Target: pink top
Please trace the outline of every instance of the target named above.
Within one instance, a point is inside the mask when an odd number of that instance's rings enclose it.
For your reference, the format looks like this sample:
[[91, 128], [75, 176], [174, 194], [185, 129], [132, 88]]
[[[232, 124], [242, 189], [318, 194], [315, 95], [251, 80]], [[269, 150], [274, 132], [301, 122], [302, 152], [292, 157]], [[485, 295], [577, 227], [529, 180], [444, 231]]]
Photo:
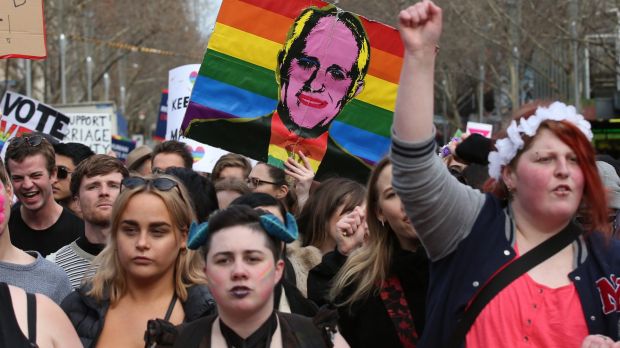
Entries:
[[505, 288], [489, 302], [479, 315], [466, 337], [466, 347], [546, 347], [580, 347], [583, 339], [589, 334], [579, 297], [575, 285], [571, 284], [557, 288], [550, 288], [535, 281], [526, 273]]

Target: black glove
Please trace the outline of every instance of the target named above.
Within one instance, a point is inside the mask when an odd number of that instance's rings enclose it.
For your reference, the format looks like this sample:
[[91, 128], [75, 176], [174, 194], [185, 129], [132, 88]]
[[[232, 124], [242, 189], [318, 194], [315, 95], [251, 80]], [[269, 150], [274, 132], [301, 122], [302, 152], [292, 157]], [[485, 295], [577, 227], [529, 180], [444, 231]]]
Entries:
[[494, 141], [479, 134], [474, 133], [469, 136], [458, 145], [455, 150], [457, 158], [468, 164], [471, 163], [475, 163], [483, 165], [488, 165], [488, 154], [494, 150]]
[[162, 347], [172, 347], [174, 344], [178, 335], [177, 328], [171, 323], [165, 320], [161, 319], [156, 319], [154, 320], [149, 320], [147, 324], [147, 329], [144, 336], [145, 344], [145, 348]]

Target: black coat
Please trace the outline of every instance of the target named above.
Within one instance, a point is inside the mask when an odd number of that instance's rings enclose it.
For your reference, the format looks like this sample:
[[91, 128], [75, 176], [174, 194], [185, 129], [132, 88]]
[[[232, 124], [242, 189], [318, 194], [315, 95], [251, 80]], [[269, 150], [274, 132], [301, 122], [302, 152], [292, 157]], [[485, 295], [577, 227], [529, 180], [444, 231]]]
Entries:
[[[106, 314], [109, 307], [109, 300], [104, 300], [99, 302], [94, 298], [85, 294], [91, 286], [87, 284], [76, 290], [65, 298], [61, 304], [61, 308], [65, 311], [77, 332], [84, 347], [86, 348], [95, 347], [103, 328]], [[185, 322], [190, 322], [215, 312], [215, 304], [211, 295], [206, 285], [195, 285], [188, 288], [188, 300], [182, 303], [185, 316]], [[147, 329], [145, 321], [145, 331]]]
[[296, 282], [295, 270], [287, 257], [284, 257], [285, 265], [284, 275], [274, 290], [274, 310], [278, 309], [282, 294], [284, 293], [288, 302], [291, 312], [291, 313], [308, 317], [314, 317], [317, 313], [319, 309], [314, 302], [306, 298], [297, 287]]
[[[402, 347], [393, 324], [378, 293], [374, 293], [366, 299], [355, 302], [350, 306], [338, 307], [340, 332], [352, 348], [369, 348], [373, 347], [398, 348]], [[392, 259], [389, 276], [398, 276], [419, 337], [423, 332], [425, 320], [425, 307], [428, 284], [428, 259], [424, 250], [421, 246], [415, 253], [398, 249]], [[325, 296], [331, 285], [331, 280], [346, 261], [346, 257], [335, 251], [324, 255], [322, 263], [310, 271], [308, 279], [308, 297], [320, 305], [327, 302]], [[352, 293], [352, 289], [348, 288], [338, 298], [345, 298]]]
[[[318, 348], [327, 347], [321, 328], [321, 323], [316, 323], [310, 318], [294, 314], [276, 312], [279, 320], [282, 339], [283, 348]], [[211, 328], [218, 315], [211, 315], [201, 319], [180, 327], [179, 332], [173, 347], [188, 348], [198, 347], [210, 348], [211, 342]], [[168, 347], [166, 346], [157, 346], [160, 347]]]

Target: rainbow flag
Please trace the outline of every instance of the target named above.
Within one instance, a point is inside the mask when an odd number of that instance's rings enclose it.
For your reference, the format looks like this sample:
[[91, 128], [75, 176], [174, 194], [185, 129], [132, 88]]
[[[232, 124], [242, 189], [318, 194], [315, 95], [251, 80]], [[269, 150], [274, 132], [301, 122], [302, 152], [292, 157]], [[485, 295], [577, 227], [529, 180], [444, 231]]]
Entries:
[[[272, 113], [278, 104], [279, 87], [275, 77], [278, 53], [286, 39], [287, 33], [302, 10], [310, 6], [323, 7], [329, 3], [315, 0], [224, 0], [192, 93], [182, 126], [188, 137], [211, 145], [210, 140], [190, 132], [197, 121], [223, 119], [240, 122], [244, 119], [252, 119]], [[397, 29], [359, 16], [371, 46], [370, 64], [363, 91], [346, 105], [329, 127], [329, 134], [345, 152], [354, 156], [369, 169], [376, 162], [386, 155], [389, 149], [390, 133], [403, 52], [402, 44]], [[226, 135], [231, 143], [247, 142], [248, 150], [256, 139], [231, 133]], [[348, 176], [347, 168], [342, 168], [338, 175]], [[230, 151], [226, 146], [214, 145]]]

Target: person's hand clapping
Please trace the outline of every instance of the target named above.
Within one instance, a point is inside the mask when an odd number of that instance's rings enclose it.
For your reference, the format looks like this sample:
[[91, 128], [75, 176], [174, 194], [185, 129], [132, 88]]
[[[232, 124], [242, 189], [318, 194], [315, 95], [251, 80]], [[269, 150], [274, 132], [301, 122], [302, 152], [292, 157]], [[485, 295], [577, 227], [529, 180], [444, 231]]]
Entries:
[[414, 55], [435, 54], [442, 30], [442, 10], [431, 1], [425, 0], [400, 11], [398, 20], [400, 33], [405, 48], [408, 53]]
[[354, 210], [342, 216], [338, 221], [336, 225], [337, 232], [336, 241], [338, 251], [342, 254], [348, 256], [351, 252], [364, 245], [368, 237], [368, 226], [366, 222], [366, 218], [365, 207], [357, 206]]

